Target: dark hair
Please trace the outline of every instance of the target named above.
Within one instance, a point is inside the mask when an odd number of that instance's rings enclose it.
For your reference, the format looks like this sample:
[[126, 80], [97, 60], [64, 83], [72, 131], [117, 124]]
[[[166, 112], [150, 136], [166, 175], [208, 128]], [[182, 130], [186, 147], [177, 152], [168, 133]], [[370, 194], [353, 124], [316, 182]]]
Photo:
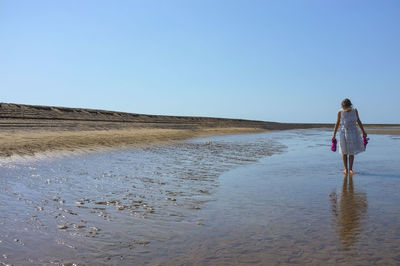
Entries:
[[342, 108], [348, 108], [352, 107], [352, 103], [351, 103], [350, 99], [347, 98], [343, 100], [341, 104]]

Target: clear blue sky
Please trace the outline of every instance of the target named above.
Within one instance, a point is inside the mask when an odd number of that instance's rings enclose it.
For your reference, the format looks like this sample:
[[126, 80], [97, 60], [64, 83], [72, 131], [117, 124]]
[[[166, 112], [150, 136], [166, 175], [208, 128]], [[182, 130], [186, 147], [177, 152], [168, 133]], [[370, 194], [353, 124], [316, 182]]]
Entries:
[[95, 108], [139, 113], [225, 117], [287, 122], [334, 122], [342, 98], [349, 97], [358, 108], [363, 121], [368, 123], [400, 123], [400, 1], [338, 0], [279, 0], [275, 1], [261, 0], [188, 0], [130, 1], [72, 0], [42, 1], [0, 0], [0, 102]]

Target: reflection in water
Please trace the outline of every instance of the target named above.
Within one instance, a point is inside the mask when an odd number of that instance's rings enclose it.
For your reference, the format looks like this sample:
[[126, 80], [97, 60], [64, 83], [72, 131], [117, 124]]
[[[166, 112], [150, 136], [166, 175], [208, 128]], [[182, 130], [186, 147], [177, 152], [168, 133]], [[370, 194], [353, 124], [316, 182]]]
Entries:
[[330, 194], [332, 206], [332, 210], [334, 217], [334, 222], [337, 229], [336, 229], [342, 241], [342, 245], [346, 248], [350, 247], [355, 241], [361, 230], [360, 226], [364, 218], [367, 211], [367, 203], [366, 194], [361, 192], [355, 192], [354, 189], [353, 179], [352, 175], [345, 175], [343, 182], [342, 191], [340, 197], [340, 201], [338, 202], [336, 193], [334, 192]]
[[[319, 133], [312, 137], [302, 135], [301, 131], [289, 131], [251, 135], [227, 136], [194, 140], [173, 145], [82, 155], [38, 161], [0, 164], [0, 265], [204, 265], [289, 265], [400, 265], [400, 197], [399, 160], [397, 155], [400, 144], [384, 136], [374, 136], [375, 145], [357, 163], [366, 172], [355, 176], [354, 185], [351, 177], [344, 177], [343, 188], [332, 194], [332, 203], [325, 200], [332, 187], [338, 188], [337, 164], [332, 164], [333, 154], [325, 151], [330, 147], [324, 144], [332, 132], [310, 131], [304, 133]], [[381, 176], [373, 174], [376, 169], [386, 169]], [[283, 150], [288, 151], [272, 157], [265, 157]], [[211, 144], [204, 143], [211, 139]]]

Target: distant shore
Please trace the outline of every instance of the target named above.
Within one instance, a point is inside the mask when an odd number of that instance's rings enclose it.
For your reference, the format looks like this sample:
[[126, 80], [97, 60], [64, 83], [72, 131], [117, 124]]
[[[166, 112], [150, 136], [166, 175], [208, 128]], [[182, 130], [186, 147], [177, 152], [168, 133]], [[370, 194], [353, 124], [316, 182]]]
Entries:
[[[32, 155], [42, 152], [65, 150], [71, 151], [83, 149], [89, 149], [149, 145], [179, 141], [195, 137], [226, 134], [251, 133], [275, 130], [318, 128], [333, 128], [333, 124], [281, 123], [250, 120], [198, 117], [147, 115], [89, 109], [25, 105], [18, 104], [0, 103], [0, 157], [9, 157], [13, 155]], [[379, 134], [400, 134], [400, 125], [371, 125], [371, 132], [367, 124], [367, 132]]]

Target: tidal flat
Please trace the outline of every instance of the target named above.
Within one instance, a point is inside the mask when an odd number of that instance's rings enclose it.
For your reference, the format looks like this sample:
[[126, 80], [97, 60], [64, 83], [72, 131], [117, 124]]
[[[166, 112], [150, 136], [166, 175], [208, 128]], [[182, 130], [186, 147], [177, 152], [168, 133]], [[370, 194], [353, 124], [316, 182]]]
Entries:
[[400, 263], [400, 163], [397, 154], [400, 149], [400, 137], [393, 135], [372, 135], [366, 152], [356, 156], [355, 165], [356, 175], [345, 177], [341, 172], [342, 168], [340, 155], [330, 151], [331, 131], [314, 129], [273, 132], [200, 138], [159, 146], [130, 148], [86, 154], [34, 158], [0, 163], [0, 264], [27, 265], [31, 264], [168, 265], [220, 265], [253, 264], [257, 265], [316, 264], [338, 265], [361, 264], [395, 265]]

